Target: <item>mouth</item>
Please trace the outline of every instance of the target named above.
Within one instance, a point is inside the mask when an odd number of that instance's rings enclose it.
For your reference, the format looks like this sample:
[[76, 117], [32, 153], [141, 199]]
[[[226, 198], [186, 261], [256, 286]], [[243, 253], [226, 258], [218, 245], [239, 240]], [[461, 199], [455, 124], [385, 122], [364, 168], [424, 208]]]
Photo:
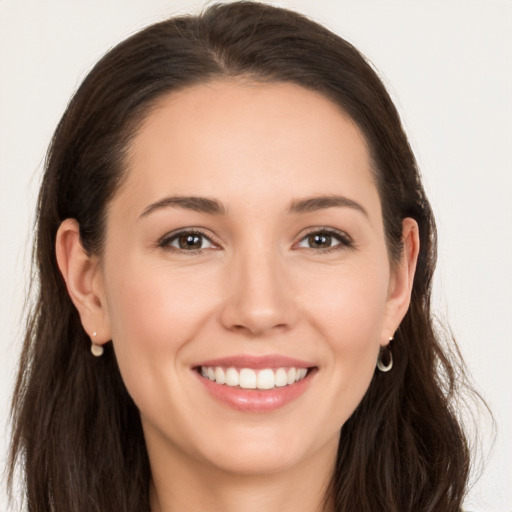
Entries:
[[291, 358], [279, 356], [273, 356], [253, 357], [244, 355], [201, 362], [192, 368], [209, 396], [233, 409], [248, 413], [261, 413], [274, 411], [298, 399], [307, 392], [319, 368], [313, 364]]
[[195, 369], [203, 378], [208, 379], [218, 385], [241, 389], [247, 389], [270, 390], [290, 386], [305, 379], [314, 368], [294, 367], [264, 368], [260, 369], [214, 366], [200, 366]]

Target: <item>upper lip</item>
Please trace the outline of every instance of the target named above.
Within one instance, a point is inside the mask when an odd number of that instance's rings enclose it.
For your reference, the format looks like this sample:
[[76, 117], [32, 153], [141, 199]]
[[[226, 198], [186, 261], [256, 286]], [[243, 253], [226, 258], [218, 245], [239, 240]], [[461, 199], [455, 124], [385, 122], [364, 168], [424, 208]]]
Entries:
[[256, 356], [244, 354], [230, 356], [207, 360], [198, 363], [193, 367], [224, 367], [247, 368], [257, 369], [286, 367], [305, 368], [310, 368], [315, 366], [313, 363], [306, 361], [282, 355], [275, 354], [260, 356]]

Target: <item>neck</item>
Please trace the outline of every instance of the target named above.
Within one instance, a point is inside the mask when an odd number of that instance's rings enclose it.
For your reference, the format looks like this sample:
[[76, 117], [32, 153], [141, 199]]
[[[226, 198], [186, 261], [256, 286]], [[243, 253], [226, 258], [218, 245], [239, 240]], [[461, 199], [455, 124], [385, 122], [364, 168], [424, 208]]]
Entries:
[[335, 462], [336, 451], [329, 447], [329, 453], [330, 462], [326, 464], [326, 458], [319, 460], [310, 460], [297, 467], [270, 474], [239, 474], [226, 471], [199, 461], [181, 460], [175, 456], [165, 464], [152, 463], [151, 512], [195, 512], [200, 509], [212, 512], [273, 512], [330, 512], [334, 510], [331, 500], [327, 499], [331, 477]]

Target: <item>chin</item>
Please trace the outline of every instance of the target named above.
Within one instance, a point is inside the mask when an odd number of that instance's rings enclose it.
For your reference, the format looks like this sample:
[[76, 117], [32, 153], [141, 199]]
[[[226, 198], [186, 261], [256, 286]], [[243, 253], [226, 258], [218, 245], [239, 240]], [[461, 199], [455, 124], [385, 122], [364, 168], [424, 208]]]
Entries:
[[236, 451], [231, 449], [231, 453], [226, 453], [222, 456], [210, 461], [213, 466], [222, 471], [241, 476], [258, 476], [271, 475], [285, 472], [299, 465], [302, 458], [300, 452], [285, 453], [266, 447], [255, 449], [238, 445]]
[[225, 472], [242, 475], [270, 475], [288, 471], [293, 468], [299, 468], [303, 465], [308, 464], [315, 455], [326, 450], [334, 454], [336, 453], [339, 436], [339, 430], [333, 433], [331, 437], [323, 440], [318, 437], [305, 435], [308, 432], [301, 432], [301, 426], [297, 425], [287, 428], [277, 426], [270, 428], [255, 424], [243, 429], [230, 429], [226, 436], [221, 439], [214, 440], [210, 437], [210, 441], [199, 456], [205, 462]]

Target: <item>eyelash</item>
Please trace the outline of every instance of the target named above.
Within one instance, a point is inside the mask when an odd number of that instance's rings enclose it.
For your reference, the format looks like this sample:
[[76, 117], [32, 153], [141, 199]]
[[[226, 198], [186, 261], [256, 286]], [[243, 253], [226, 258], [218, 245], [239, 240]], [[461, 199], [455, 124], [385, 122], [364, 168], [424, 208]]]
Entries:
[[[318, 252], [325, 254], [340, 250], [347, 248], [354, 248], [353, 240], [346, 233], [330, 228], [314, 228], [305, 234], [293, 247], [299, 247], [302, 242], [308, 238], [316, 235], [325, 236], [335, 239], [339, 242], [333, 246], [325, 248], [302, 247], [308, 250]], [[210, 237], [200, 230], [194, 229], [188, 229], [168, 234], [161, 238], [157, 243], [158, 247], [175, 252], [192, 254], [198, 254], [211, 247], [186, 250], [188, 249], [173, 247], [171, 244], [183, 236], [189, 237], [196, 236], [208, 241], [212, 245], [214, 249], [218, 249], [219, 245], [214, 242]]]
[[181, 236], [196, 236], [207, 240], [214, 248], [218, 248], [218, 244], [213, 241], [210, 236], [199, 230], [195, 229], [188, 229], [168, 234], [161, 238], [158, 243], [158, 247], [169, 250], [173, 252], [176, 252], [192, 254], [196, 254], [200, 253], [206, 249], [202, 247], [197, 249], [186, 250], [188, 249], [179, 248], [171, 246], [171, 243], [178, 240]]
[[326, 248], [320, 248], [316, 249], [311, 247], [305, 247], [306, 249], [317, 252], [321, 252], [323, 254], [327, 254], [335, 251], [342, 250], [348, 248], [354, 248], [354, 243], [350, 236], [345, 233], [346, 232], [336, 230], [332, 228], [323, 227], [325, 228], [316, 228], [312, 229], [304, 235], [296, 245], [300, 244], [302, 242], [308, 238], [317, 235], [321, 235], [330, 237], [338, 241], [336, 245]]

